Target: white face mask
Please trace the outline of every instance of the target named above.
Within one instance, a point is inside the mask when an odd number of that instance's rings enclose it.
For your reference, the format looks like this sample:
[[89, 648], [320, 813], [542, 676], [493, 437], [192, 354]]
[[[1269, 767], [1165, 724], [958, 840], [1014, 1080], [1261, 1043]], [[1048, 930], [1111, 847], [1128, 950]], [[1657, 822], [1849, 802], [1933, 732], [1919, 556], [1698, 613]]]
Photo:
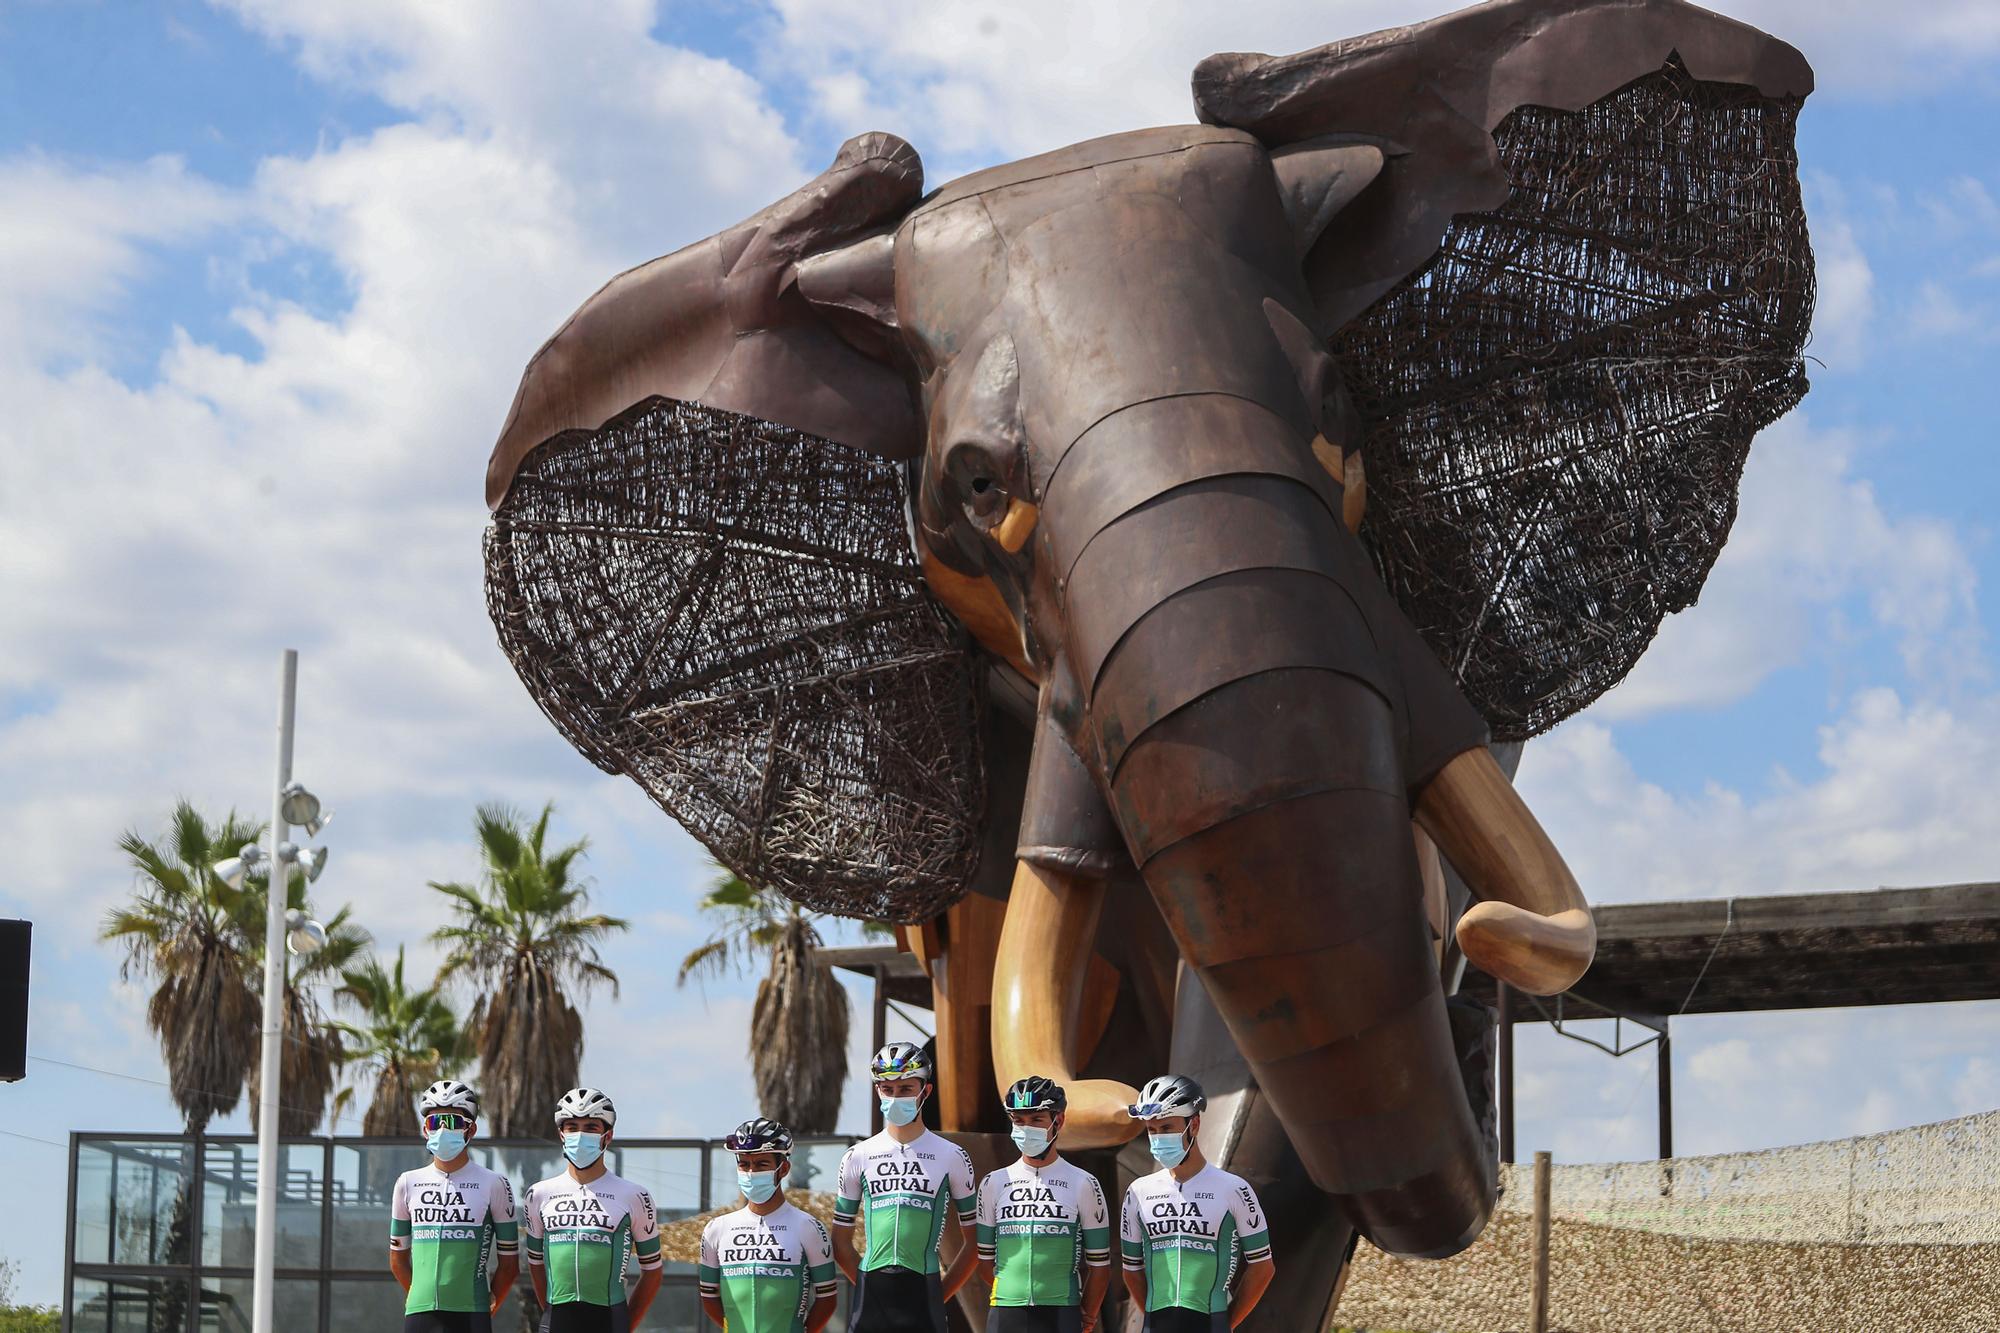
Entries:
[[884, 1118], [889, 1124], [899, 1126], [907, 1125], [917, 1117], [921, 1099], [917, 1097], [897, 1097], [881, 1096], [879, 1100]]
[[1022, 1125], [1016, 1125], [1012, 1128], [1011, 1135], [1013, 1141], [1027, 1158], [1039, 1158], [1048, 1151], [1051, 1141], [1051, 1132], [1044, 1128]]
[[739, 1188], [750, 1203], [760, 1204], [769, 1200], [777, 1190], [777, 1173], [773, 1171], [746, 1171], [739, 1169], [737, 1173]]
[[599, 1159], [603, 1150], [603, 1136], [584, 1132], [572, 1132], [563, 1134], [563, 1155], [579, 1169], [587, 1169]]
[[1179, 1166], [1185, 1159], [1188, 1152], [1188, 1134], [1184, 1131], [1176, 1134], [1149, 1134], [1149, 1146], [1152, 1156], [1164, 1166], [1170, 1169]]

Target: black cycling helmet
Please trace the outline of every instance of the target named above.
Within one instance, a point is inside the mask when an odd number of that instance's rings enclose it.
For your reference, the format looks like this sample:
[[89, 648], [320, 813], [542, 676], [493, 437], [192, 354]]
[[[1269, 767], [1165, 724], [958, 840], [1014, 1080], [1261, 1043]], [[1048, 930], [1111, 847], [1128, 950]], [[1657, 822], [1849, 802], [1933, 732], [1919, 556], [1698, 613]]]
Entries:
[[774, 1153], [790, 1156], [793, 1146], [793, 1138], [788, 1128], [782, 1124], [764, 1117], [757, 1117], [742, 1122], [724, 1141], [725, 1149], [733, 1154]]
[[887, 1044], [876, 1053], [870, 1064], [871, 1079], [875, 1082], [912, 1078], [920, 1078], [928, 1082], [933, 1079], [932, 1064], [921, 1047], [909, 1042], [898, 1041]]
[[1066, 1110], [1066, 1093], [1062, 1086], [1048, 1078], [1040, 1076], [1027, 1076], [1013, 1083], [1003, 1095], [1003, 1108], [1009, 1112], [1044, 1111], [1059, 1114]]

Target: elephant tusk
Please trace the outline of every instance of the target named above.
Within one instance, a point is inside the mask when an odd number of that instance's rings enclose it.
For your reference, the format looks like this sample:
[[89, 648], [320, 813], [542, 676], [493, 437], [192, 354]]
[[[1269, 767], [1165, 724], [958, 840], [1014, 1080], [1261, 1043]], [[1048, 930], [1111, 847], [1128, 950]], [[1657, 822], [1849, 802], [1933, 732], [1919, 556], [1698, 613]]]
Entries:
[[1034, 531], [1038, 520], [1038, 506], [1017, 497], [1010, 501], [1004, 516], [992, 531], [993, 538], [1007, 554], [1018, 554]]
[[1018, 861], [994, 965], [991, 1026], [994, 1067], [1000, 1088], [1030, 1074], [1048, 1077], [1063, 1085], [1069, 1102], [1060, 1141], [1069, 1148], [1112, 1147], [1132, 1139], [1140, 1126], [1125, 1111], [1136, 1098], [1136, 1090], [1117, 1081], [1075, 1078], [1070, 1048], [1105, 890], [1104, 883]]
[[1481, 747], [1456, 755], [1425, 787], [1416, 800], [1415, 819], [1457, 869], [1479, 901], [1462, 914], [1455, 933], [1468, 960], [1490, 975], [1530, 994], [1547, 995], [1563, 992], [1581, 978], [1595, 954], [1595, 924], [1578, 884], [1555, 846], [1487, 750]]

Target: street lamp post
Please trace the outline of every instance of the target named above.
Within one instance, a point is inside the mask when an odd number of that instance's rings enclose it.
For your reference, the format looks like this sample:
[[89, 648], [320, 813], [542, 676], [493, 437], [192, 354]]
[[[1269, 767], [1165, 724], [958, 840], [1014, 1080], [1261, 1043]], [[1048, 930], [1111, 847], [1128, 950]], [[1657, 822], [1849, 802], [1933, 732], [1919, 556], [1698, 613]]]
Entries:
[[268, 855], [267, 910], [263, 992], [260, 1101], [257, 1130], [257, 1179], [252, 1314], [253, 1333], [272, 1333], [278, 1180], [281, 1049], [284, 1020], [283, 991], [286, 964], [284, 948], [289, 890], [289, 868], [280, 853], [287, 840], [285, 789], [291, 784], [297, 665], [297, 650], [286, 649], [282, 659], [276, 778]]
[[290, 825], [300, 825], [308, 835], [316, 835], [325, 822], [317, 799], [291, 780], [298, 652], [287, 648], [282, 659], [276, 779], [268, 851], [249, 845], [237, 857], [218, 864], [215, 871], [234, 885], [261, 863], [267, 877], [267, 910], [262, 1013], [260, 1095], [257, 1126], [257, 1172], [252, 1304], [252, 1333], [273, 1333], [277, 1202], [280, 1184], [279, 1143], [286, 951], [309, 953], [325, 942], [325, 929], [302, 913], [288, 910], [291, 866], [300, 865], [309, 881], [316, 880], [326, 861], [324, 848], [301, 850], [288, 839]]

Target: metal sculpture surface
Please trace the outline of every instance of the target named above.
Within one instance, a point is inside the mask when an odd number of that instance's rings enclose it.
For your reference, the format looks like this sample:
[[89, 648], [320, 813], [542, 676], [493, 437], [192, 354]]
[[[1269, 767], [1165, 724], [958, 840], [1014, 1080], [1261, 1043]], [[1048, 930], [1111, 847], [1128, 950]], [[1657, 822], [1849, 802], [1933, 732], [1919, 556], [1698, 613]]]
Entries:
[[[914, 924], [980, 885], [944, 919], [952, 986], [991, 976], [991, 1051], [939, 1020], [946, 1081], [1051, 1073], [1072, 1084], [1067, 1146], [1122, 1143], [1129, 1070], [1170, 1056], [1238, 1069], [1245, 1096], [1215, 1156], [1261, 1175], [1295, 1159], [1324, 1195], [1295, 1203], [1304, 1230], [1333, 1208], [1392, 1253], [1447, 1255], [1476, 1237], [1494, 1201], [1481, 1016], [1448, 1007], [1438, 959], [1453, 938], [1476, 965], [1538, 994], [1563, 989], [1587, 967], [1595, 933], [1575, 882], [1484, 746], [1546, 729], [1623, 676], [1669, 612], [1691, 603], [1727, 533], [1751, 435], [1798, 400], [1812, 282], [1791, 131], [1812, 75], [1792, 47], [1678, 0], [1497, 0], [1460, 14], [1287, 57], [1212, 56], [1194, 74], [1200, 125], [1131, 131], [972, 175], [925, 197], [915, 150], [884, 133], [852, 139], [822, 176], [732, 230], [614, 278], [535, 356], [487, 473], [489, 597], [503, 642], [539, 703], [593, 761], [632, 776], [735, 870], [820, 906]], [[984, 789], [978, 745], [1003, 720], [977, 702], [989, 679], [1035, 699], [1025, 776]], [[1433, 844], [1480, 898], [1452, 927], [1426, 866]], [[1010, 821], [1020, 800], [1011, 891], [981, 847], [982, 819]], [[1335, 1254], [1279, 1306], [1324, 1309]], [[1175, 955], [1197, 982], [1171, 995]]]

